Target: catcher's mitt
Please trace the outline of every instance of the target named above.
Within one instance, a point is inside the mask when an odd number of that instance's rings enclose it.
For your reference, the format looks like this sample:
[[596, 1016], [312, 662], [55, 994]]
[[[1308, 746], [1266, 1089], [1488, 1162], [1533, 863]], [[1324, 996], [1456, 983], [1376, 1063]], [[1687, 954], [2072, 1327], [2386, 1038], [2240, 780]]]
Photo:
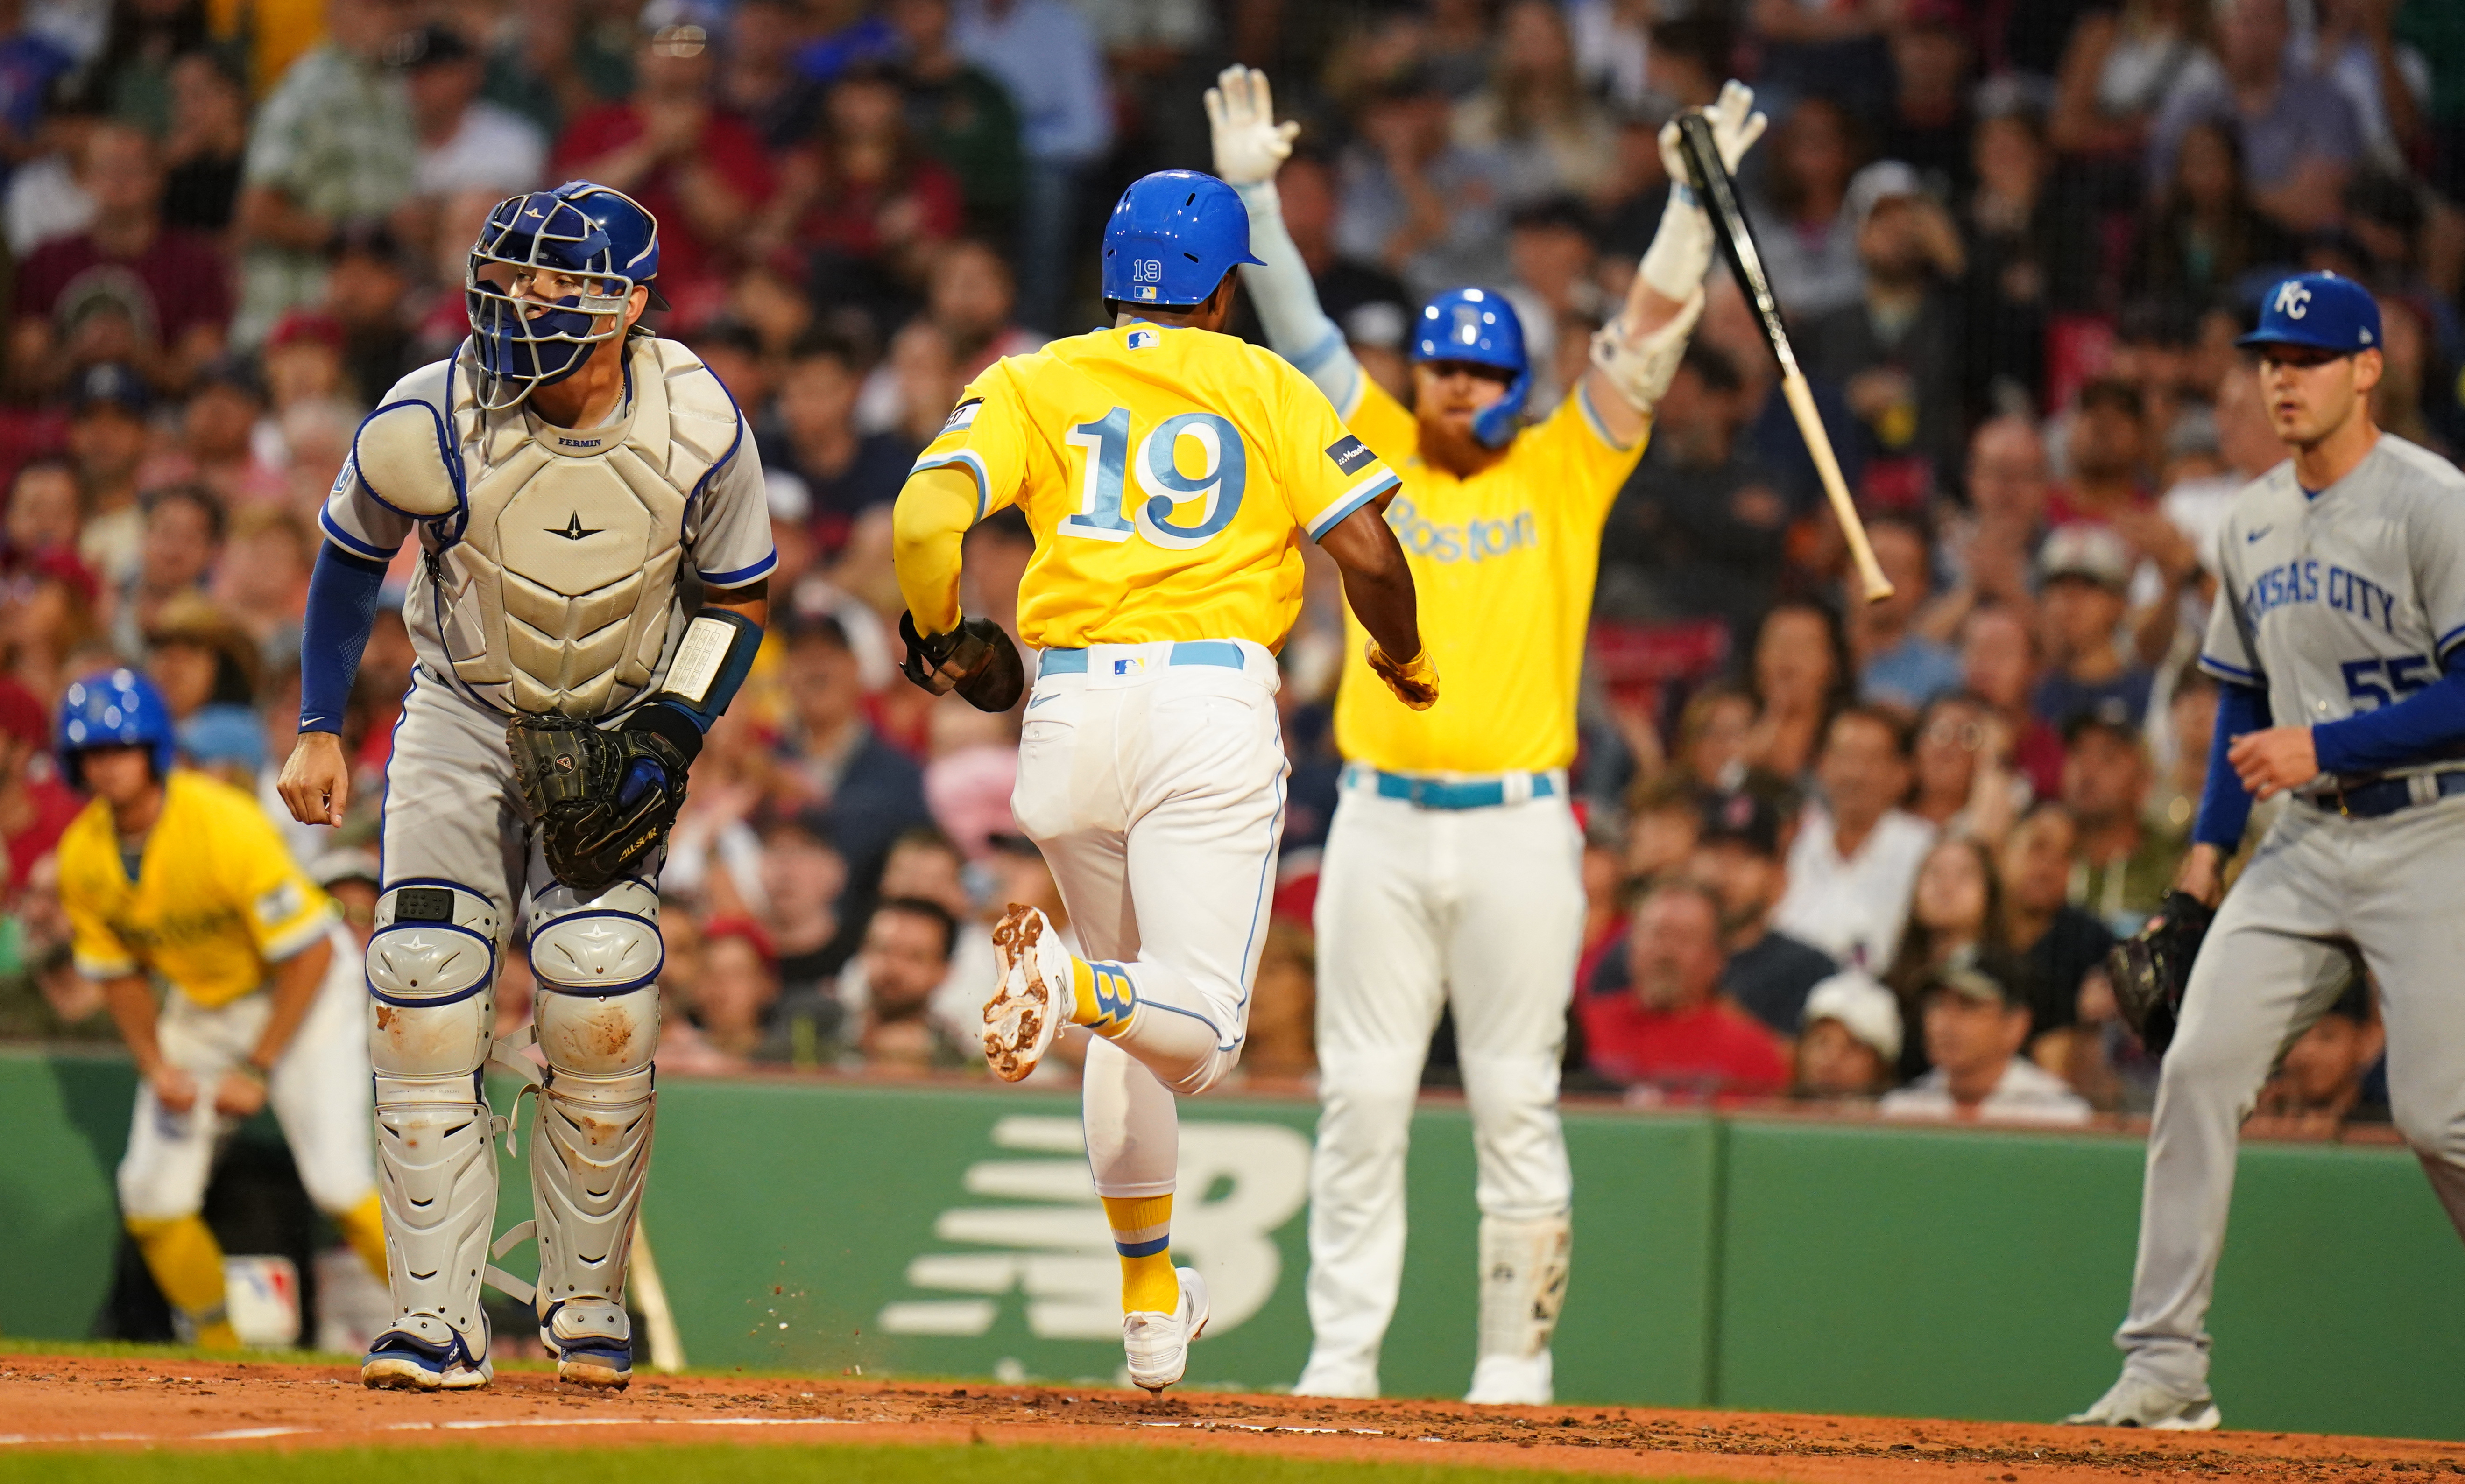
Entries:
[[936, 696], [956, 692], [977, 709], [989, 713], [1006, 712], [1017, 703], [1026, 686], [1023, 662], [1008, 633], [988, 617], [965, 618], [953, 631], [927, 639], [919, 633], [911, 613], [902, 613], [899, 630], [907, 649], [901, 671], [911, 682]]
[[555, 878], [586, 897], [596, 897], [623, 875], [627, 868], [664, 839], [685, 798], [688, 761], [671, 741], [649, 730], [604, 730], [588, 721], [558, 715], [520, 717], [507, 727], [507, 740], [522, 795], [540, 827], [545, 859]]
[[2161, 1056], [2172, 1039], [2193, 961], [2214, 917], [2213, 911], [2187, 893], [2169, 892], [2160, 910], [2136, 935], [2118, 943], [2109, 953], [2106, 966], [2119, 1011], [2151, 1054]]

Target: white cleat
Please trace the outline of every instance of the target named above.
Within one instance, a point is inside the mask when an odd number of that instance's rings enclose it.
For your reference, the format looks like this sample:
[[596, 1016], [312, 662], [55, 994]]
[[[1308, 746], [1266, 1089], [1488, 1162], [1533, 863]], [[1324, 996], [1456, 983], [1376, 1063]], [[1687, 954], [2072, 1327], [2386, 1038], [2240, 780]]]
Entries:
[[2203, 1431], [2216, 1429], [2221, 1424], [2221, 1412], [2208, 1393], [2189, 1399], [2127, 1372], [2090, 1408], [2062, 1418], [2064, 1425], [2147, 1429], [2157, 1430]]
[[1353, 1399], [1376, 1399], [1379, 1395], [1379, 1382], [1375, 1372], [1335, 1364], [1321, 1363], [1314, 1356], [1305, 1365], [1303, 1373], [1293, 1388], [1293, 1395], [1305, 1397]]
[[1506, 1405], [1545, 1406], [1553, 1402], [1553, 1365], [1551, 1352], [1544, 1350], [1533, 1357], [1492, 1355], [1479, 1357], [1465, 1401], [1477, 1405]]
[[406, 1315], [374, 1340], [361, 1368], [362, 1383], [368, 1388], [426, 1391], [473, 1388], [486, 1385], [493, 1378], [493, 1364], [486, 1357], [487, 1336], [485, 1319], [482, 1316], [480, 1354], [475, 1358], [467, 1341], [436, 1315]]
[[984, 1008], [983, 1048], [989, 1071], [1003, 1081], [1016, 1082], [1031, 1074], [1071, 1018], [1072, 968], [1069, 955], [1043, 912], [1033, 907], [1012, 904], [992, 931], [998, 970], [996, 988]]
[[1184, 1379], [1189, 1343], [1202, 1336], [1210, 1315], [1205, 1281], [1195, 1270], [1184, 1268], [1175, 1270], [1179, 1284], [1179, 1304], [1174, 1314], [1140, 1310], [1123, 1316], [1123, 1335], [1129, 1379], [1137, 1385], [1155, 1394]]

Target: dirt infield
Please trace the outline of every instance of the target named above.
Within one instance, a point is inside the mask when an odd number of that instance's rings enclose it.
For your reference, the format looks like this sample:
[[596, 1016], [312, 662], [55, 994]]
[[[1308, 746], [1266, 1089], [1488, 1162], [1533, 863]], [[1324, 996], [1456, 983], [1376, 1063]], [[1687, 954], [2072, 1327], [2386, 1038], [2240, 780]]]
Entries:
[[1883, 1480], [2166, 1479], [2351, 1480], [2465, 1473], [2465, 1444], [2223, 1431], [2197, 1436], [1988, 1424], [1594, 1407], [1481, 1408], [1437, 1402], [1339, 1402], [1200, 1393], [1150, 1401], [1136, 1393], [1068, 1388], [711, 1377], [644, 1377], [618, 1396], [579, 1393], [536, 1371], [504, 1374], [486, 1391], [450, 1396], [364, 1391], [348, 1368], [219, 1361], [132, 1361], [16, 1354], [0, 1356], [0, 1446], [33, 1448], [365, 1446], [653, 1441], [1121, 1444], [1261, 1451], [1312, 1458], [1550, 1470], [1627, 1476], [1671, 1475], [1854, 1484]]

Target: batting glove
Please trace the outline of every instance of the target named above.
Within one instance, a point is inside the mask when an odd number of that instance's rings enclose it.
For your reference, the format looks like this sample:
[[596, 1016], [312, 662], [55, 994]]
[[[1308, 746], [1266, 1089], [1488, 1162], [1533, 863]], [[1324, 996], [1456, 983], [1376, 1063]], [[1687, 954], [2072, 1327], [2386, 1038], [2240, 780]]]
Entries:
[[1423, 712], [1434, 705], [1438, 698], [1438, 676], [1425, 647], [1409, 660], [1397, 661], [1387, 655], [1373, 639], [1366, 644], [1366, 658], [1370, 667], [1408, 708]]
[[[1753, 110], [1754, 95], [1752, 88], [1733, 78], [1724, 84], [1716, 102], [1703, 112], [1710, 122], [1723, 166], [1734, 175], [1744, 155], [1763, 135], [1768, 125], [1766, 116]], [[1674, 185], [1685, 185], [1690, 177], [1679, 143], [1679, 130], [1674, 118], [1662, 127], [1656, 139], [1664, 166]]]
[[1273, 182], [1301, 126], [1295, 121], [1276, 123], [1268, 78], [1262, 71], [1236, 64], [1220, 73], [1217, 86], [1206, 90], [1205, 100], [1210, 126], [1215, 175], [1236, 188]]
[[[1710, 266], [1714, 243], [1708, 212], [1694, 196], [1677, 122], [1673, 119], [1659, 131], [1658, 145], [1672, 187], [1662, 221], [1637, 270], [1644, 282], [1665, 298], [1682, 300], [1701, 283]], [[1753, 110], [1753, 89], [1733, 79], [1724, 85], [1717, 101], [1706, 111], [1722, 163], [1731, 172], [1766, 129], [1766, 116]]]

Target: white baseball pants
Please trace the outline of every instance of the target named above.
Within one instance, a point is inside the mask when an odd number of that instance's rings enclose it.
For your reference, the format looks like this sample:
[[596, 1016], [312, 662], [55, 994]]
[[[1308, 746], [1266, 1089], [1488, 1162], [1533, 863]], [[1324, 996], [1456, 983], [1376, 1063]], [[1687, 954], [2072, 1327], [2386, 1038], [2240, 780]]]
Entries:
[[1554, 796], [1463, 809], [1432, 808], [1378, 794], [1362, 769], [1350, 769], [1329, 833], [1317, 900], [1318, 969], [1317, 1040], [1321, 1111], [1312, 1168], [1307, 1299], [1315, 1338], [1307, 1374], [1313, 1385], [1345, 1394], [1375, 1394], [1380, 1349], [1398, 1298], [1406, 1247], [1405, 1163], [1412, 1111], [1429, 1041], [1443, 1008], [1452, 1006], [1465, 1092], [1474, 1122], [1477, 1206], [1485, 1219], [1522, 1222], [1563, 1218], [1571, 1207], [1571, 1177], [1557, 1108], [1560, 1066], [1584, 917], [1580, 837], [1558, 775]]
[[1116, 1038], [1091, 1037], [1083, 1080], [1083, 1114], [1096, 1189], [1106, 1197], [1169, 1194], [1178, 1158], [1174, 1095], [1202, 1093], [1237, 1063], [1272, 895], [1288, 770], [1275, 704], [1277, 677], [1274, 655], [1251, 641], [1215, 640], [1046, 650], [1025, 717], [1012, 813], [1050, 863], [1082, 956], [1125, 972], [1140, 1006], [1127, 1030]]
[[[330, 1213], [350, 1210], [374, 1189], [370, 1128], [372, 1100], [360, 948], [339, 925], [329, 935], [332, 962], [306, 1016], [267, 1080], [267, 1097], [285, 1137], [305, 1191], [318, 1207]], [[271, 993], [261, 990], [222, 1006], [204, 1008], [176, 991], [167, 996], [156, 1032], [165, 1058], [195, 1078], [199, 1099], [188, 1114], [173, 1114], [162, 1107], [149, 1085], [140, 1083], [128, 1144], [116, 1176], [122, 1215], [137, 1219], [183, 1218], [200, 1210], [219, 1143], [238, 1124], [211, 1109], [215, 1084], [253, 1051], [272, 1010]]]

